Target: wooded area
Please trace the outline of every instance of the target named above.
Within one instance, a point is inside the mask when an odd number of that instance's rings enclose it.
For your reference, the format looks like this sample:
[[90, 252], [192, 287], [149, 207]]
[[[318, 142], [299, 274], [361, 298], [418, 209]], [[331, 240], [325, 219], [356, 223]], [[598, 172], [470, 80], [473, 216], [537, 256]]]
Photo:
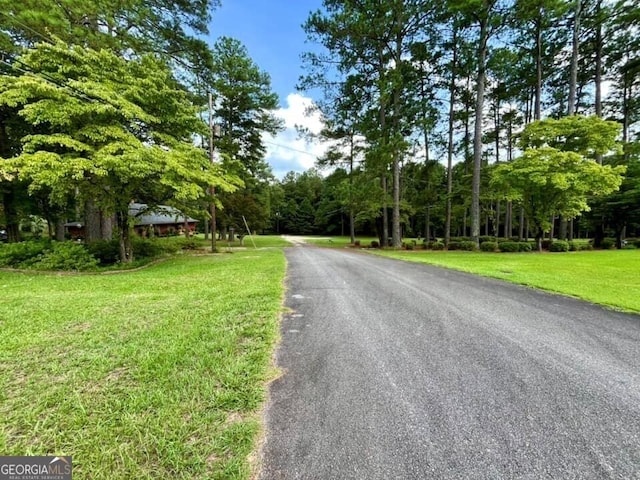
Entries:
[[[279, 104], [267, 73], [261, 70], [238, 39], [221, 38], [210, 46], [203, 39], [217, 1], [197, 0], [179, 2], [138, 0], [106, 7], [100, 1], [45, 1], [34, 4], [0, 0], [0, 159], [0, 223], [11, 242], [20, 241], [24, 233], [46, 223], [50, 235], [63, 241], [65, 221], [83, 220], [86, 242], [118, 236], [121, 262], [132, 260], [129, 202], [170, 205], [199, 220], [202, 229], [216, 211], [218, 231], [245, 230], [243, 216], [253, 230], [278, 233], [376, 235], [383, 245], [401, 246], [403, 237], [443, 238], [446, 246], [452, 236], [467, 237], [478, 245], [480, 236], [566, 239], [591, 237], [598, 247], [606, 237], [615, 237], [619, 247], [625, 237], [640, 237], [640, 34], [640, 7], [630, 0], [608, 1], [390, 0], [324, 1], [322, 10], [311, 12], [303, 28], [314, 46], [303, 59], [305, 73], [298, 88], [315, 96], [325, 127], [317, 139], [332, 144], [316, 169], [275, 179], [265, 158], [264, 133], [276, 134], [283, 126], [274, 113]], [[219, 126], [219, 136], [212, 138], [211, 124]]]

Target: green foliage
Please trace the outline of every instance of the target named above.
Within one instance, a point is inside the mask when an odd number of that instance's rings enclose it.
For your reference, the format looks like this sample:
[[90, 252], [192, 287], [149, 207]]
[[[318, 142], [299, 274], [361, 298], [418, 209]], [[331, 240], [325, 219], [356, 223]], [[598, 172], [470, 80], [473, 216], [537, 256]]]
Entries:
[[162, 239], [153, 238], [151, 239], [139, 237], [135, 236], [132, 241], [133, 247], [138, 257], [147, 258], [155, 258], [166, 253], [176, 253], [180, 248], [176, 242], [163, 242]]
[[570, 248], [569, 242], [564, 240], [555, 240], [550, 246], [550, 251], [553, 252], [568, 252]]
[[532, 242], [518, 242], [518, 251], [521, 252], [528, 252], [532, 251], [536, 243]]
[[507, 241], [503, 242], [498, 243], [498, 247], [501, 252], [518, 252], [520, 251], [520, 247], [519, 242]]
[[451, 240], [447, 246], [447, 250], [460, 250], [460, 241], [452, 240]]
[[528, 252], [532, 251], [535, 247], [535, 242], [506, 241], [498, 243], [499, 250], [503, 252]]
[[0, 244], [0, 267], [7, 267], [18, 268], [32, 264], [37, 257], [43, 254], [46, 250], [50, 248], [50, 242], [40, 241], [28, 241], [24, 242], [12, 243], [4, 244]]
[[480, 244], [480, 250], [487, 252], [493, 252], [498, 251], [498, 243], [494, 241], [485, 241], [481, 243]]
[[94, 270], [98, 265], [99, 261], [88, 252], [84, 245], [71, 242], [54, 242], [51, 249], [46, 250], [45, 252], [37, 257], [37, 261], [32, 264], [31, 268], [38, 270], [42, 270], [53, 271], [57, 270], [66, 271], [85, 271]]
[[[579, 214], [590, 209], [588, 201], [592, 196], [603, 196], [615, 191], [620, 187], [625, 167], [602, 166], [584, 156], [587, 147], [581, 147], [580, 153], [553, 148], [561, 146], [561, 141], [553, 142], [537, 131], [547, 129], [548, 123], [534, 122], [526, 127], [523, 135], [528, 139], [525, 145], [531, 144], [536, 148], [528, 148], [519, 159], [496, 166], [492, 171], [491, 186], [501, 192], [505, 198], [521, 203], [528, 218], [532, 223], [537, 237], [550, 230], [550, 218], [557, 216], [573, 218]], [[574, 132], [571, 128], [571, 123], [564, 122], [554, 126], [553, 139], [562, 134], [567, 150], [571, 149]], [[615, 138], [611, 139], [598, 132], [596, 140], [588, 136], [584, 140], [588, 145], [595, 144], [600, 145], [606, 139], [615, 143]], [[608, 135], [616, 134], [617, 130], [608, 129]], [[533, 142], [530, 138], [544, 138], [539, 142]], [[593, 119], [585, 119], [580, 122], [588, 124]], [[596, 135], [592, 129], [584, 135]], [[592, 147], [590, 151], [596, 151], [598, 147]], [[600, 120], [593, 120], [598, 126]]]
[[213, 185], [221, 192], [234, 190], [242, 182], [210, 163], [206, 154], [193, 143], [193, 134], [206, 132], [206, 127], [200, 119], [186, 92], [182, 90], [166, 64], [151, 55], [127, 60], [109, 51], [72, 46], [58, 40], [55, 44], [40, 43], [20, 58], [21, 65], [36, 73], [10, 77], [0, 77], [0, 106], [16, 108], [24, 119], [34, 127], [46, 124], [46, 128], [24, 138], [22, 154], [6, 162], [5, 169], [28, 182], [30, 193], [45, 192], [52, 202], [64, 205], [71, 196], [79, 195], [79, 200], [91, 199], [104, 213], [118, 213], [121, 244], [126, 242], [128, 204], [132, 198], [145, 198], [150, 205], [169, 200], [177, 206], [186, 205], [205, 198], [208, 186]]
[[437, 241], [428, 241], [423, 243], [423, 247], [424, 249], [433, 250], [444, 250], [445, 246], [443, 242]]
[[99, 261], [100, 265], [113, 265], [119, 261], [119, 244], [117, 240], [101, 240], [87, 244], [86, 247], [89, 253]]
[[78, 271], [93, 270], [98, 264], [98, 260], [81, 244], [69, 242], [27, 241], [23, 242], [0, 245], [0, 266], [4, 267], [21, 268], [40, 270], [68, 270]]
[[480, 236], [479, 239], [479, 243], [481, 244], [485, 242], [496, 242], [497, 240], [495, 236]]
[[378, 241], [374, 240], [370, 242], [370, 248], [374, 248], [375, 249], [380, 248], [380, 243]]
[[620, 150], [620, 146], [617, 142], [621, 127], [618, 122], [604, 120], [596, 116], [588, 117], [576, 115], [555, 119], [548, 119], [534, 122], [526, 127], [520, 137], [521, 146], [525, 149], [548, 147], [567, 152], [573, 152], [585, 157], [594, 158], [597, 154], [602, 155]]
[[615, 248], [616, 244], [616, 243], [615, 239], [610, 238], [606, 238], [602, 240], [601, 244], [601, 248], [605, 250]]
[[250, 57], [246, 48], [238, 40], [226, 37], [220, 37], [212, 47], [213, 61], [209, 81], [216, 98], [213, 115], [217, 124], [221, 127], [220, 136], [214, 139], [216, 150], [222, 154], [227, 168], [243, 181], [244, 187], [233, 193], [224, 193], [217, 195], [224, 208], [218, 213], [217, 220], [219, 226], [245, 231], [243, 216], [253, 230], [261, 231], [266, 228], [270, 213], [269, 183], [273, 178], [270, 167], [265, 160], [266, 147], [263, 138], [265, 133], [274, 135], [282, 129], [282, 121], [273, 114], [278, 107], [278, 97], [271, 89], [271, 80], [267, 73], [260, 70]]
[[474, 251], [478, 249], [478, 247], [476, 243], [472, 241], [462, 241], [458, 243], [458, 248], [459, 250], [468, 251]]
[[591, 243], [583, 241], [577, 241], [573, 240], [575, 241], [569, 241], [569, 251], [584, 251], [593, 250], [593, 246]]

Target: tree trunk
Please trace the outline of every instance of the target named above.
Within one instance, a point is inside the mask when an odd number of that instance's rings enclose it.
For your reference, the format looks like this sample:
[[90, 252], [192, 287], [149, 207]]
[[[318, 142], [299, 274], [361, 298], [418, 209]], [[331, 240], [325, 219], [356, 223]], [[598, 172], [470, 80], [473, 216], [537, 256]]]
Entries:
[[431, 232], [430, 223], [431, 225], [430, 214], [431, 208], [427, 206], [425, 216], [425, 242], [427, 242], [431, 240]]
[[16, 183], [7, 183], [7, 187], [2, 196], [4, 214], [6, 222], [6, 227], [8, 242], [13, 243], [21, 241], [20, 233], [18, 212], [15, 203], [15, 193]]
[[386, 171], [382, 176], [383, 201], [382, 208], [382, 213], [383, 237], [381, 243], [382, 247], [388, 247], [389, 231], [388, 218], [387, 211], [388, 207], [387, 202], [387, 192], [388, 194], [387, 184]]
[[399, 152], [395, 152], [393, 163], [393, 198], [392, 221], [392, 243], [394, 248], [401, 248], [400, 212], [400, 169]]
[[[602, 117], [602, 61], [603, 51], [602, 30], [601, 7], [601, 0], [597, 0], [596, 5], [596, 20], [597, 24], [596, 28], [595, 47], [595, 112], [597, 117]], [[597, 154], [596, 157], [597, 162], [602, 166], [603, 154]]]
[[124, 211], [117, 212], [116, 218], [119, 240], [120, 262], [123, 263], [131, 263], [133, 260], [133, 255], [131, 237], [131, 227], [129, 221], [128, 209]]
[[105, 214], [102, 210], [101, 215], [101, 238], [105, 240], [109, 240], [113, 239], [114, 216]]
[[355, 218], [353, 200], [353, 174], [354, 152], [354, 133], [352, 130], [350, 133], [350, 142], [349, 165], [349, 192], [348, 196], [349, 208], [349, 224], [350, 238], [351, 244], [355, 244]]
[[[538, 18], [535, 23], [536, 51], [536, 76], [535, 95], [534, 116], [534, 120], [541, 120], [541, 106], [542, 84], [542, 24], [541, 26], [542, 18]], [[542, 12], [539, 13], [542, 17]]]
[[567, 109], [567, 115], [570, 116], [575, 114], [576, 110], [576, 100], [577, 84], [578, 66], [580, 25], [581, 17], [582, 0], [576, 0], [576, 3], [573, 26], [572, 49], [568, 100]]
[[480, 23], [480, 35], [477, 56], [478, 54], [477, 90], [475, 118], [474, 143], [474, 158], [472, 183], [471, 226], [471, 238], [479, 248], [480, 216], [480, 190], [482, 155], [482, 130], [484, 99], [486, 62], [488, 34], [488, 19], [483, 19]]
[[447, 165], [447, 193], [446, 210], [445, 233], [445, 249], [449, 244], [451, 235], [452, 205], [452, 168], [454, 145], [454, 125], [455, 103], [457, 56], [457, 26], [454, 22], [452, 36], [453, 54], [451, 66], [451, 77], [449, 85], [449, 99], [450, 103], [449, 107], [448, 130]]
[[102, 239], [101, 213], [92, 200], [85, 201], [84, 222], [84, 239], [86, 243], [98, 241]]
[[[401, 152], [397, 136], [393, 140], [394, 147], [392, 171], [393, 169], [393, 181], [392, 192], [393, 198], [392, 221], [392, 242], [394, 248], [400, 248], [402, 240], [401, 234], [400, 221], [400, 162]], [[401, 116], [401, 91], [402, 87], [400, 78], [394, 78], [393, 87], [393, 113], [394, 135], [399, 136], [401, 128], [400, 122]], [[402, 51], [403, 31], [401, 27], [403, 11], [401, 7], [396, 20], [397, 24], [397, 32], [395, 42], [395, 53], [394, 58], [396, 62], [396, 71], [400, 68], [402, 60]], [[400, 5], [402, 8], [402, 1]]]
[[55, 239], [60, 242], [65, 241], [65, 220], [63, 219], [61, 220], [57, 220], [55, 223]]
[[520, 208], [519, 223], [519, 241], [523, 241], [524, 233], [524, 208], [522, 207]]

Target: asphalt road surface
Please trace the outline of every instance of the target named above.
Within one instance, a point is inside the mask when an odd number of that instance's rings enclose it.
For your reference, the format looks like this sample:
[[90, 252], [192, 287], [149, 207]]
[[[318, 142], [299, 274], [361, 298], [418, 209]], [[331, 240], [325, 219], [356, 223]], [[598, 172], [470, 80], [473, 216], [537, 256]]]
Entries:
[[348, 251], [299, 246], [287, 249], [288, 269], [287, 305], [292, 310], [284, 317], [277, 361], [284, 374], [271, 385], [266, 415], [266, 439], [262, 451], [262, 479], [640, 479], [640, 316], [615, 313], [587, 303], [471, 275]]

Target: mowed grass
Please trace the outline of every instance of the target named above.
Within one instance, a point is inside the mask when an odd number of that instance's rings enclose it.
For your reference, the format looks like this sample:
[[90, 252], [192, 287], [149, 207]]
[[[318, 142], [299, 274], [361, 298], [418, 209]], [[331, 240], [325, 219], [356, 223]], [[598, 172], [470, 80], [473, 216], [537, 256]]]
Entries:
[[[351, 245], [351, 241], [349, 236], [317, 237], [310, 236], [305, 238], [305, 242], [311, 244], [324, 247], [335, 248], [343, 248]], [[377, 237], [355, 237], [362, 247], [369, 247], [372, 241], [378, 241]]]
[[179, 479], [239, 479], [251, 476], [251, 456], [261, 431], [260, 409], [265, 398], [266, 382], [275, 376], [271, 363], [281, 307], [285, 261], [281, 250], [252, 250], [229, 254], [177, 257], [136, 272], [125, 272], [108, 275], [61, 275], [0, 272], [0, 452], [5, 455], [73, 455], [74, 479], [174, 478]]
[[[251, 237], [247, 235], [244, 238], [244, 247], [249, 249], [258, 248], [278, 248], [292, 245], [279, 235], [255, 235]], [[237, 239], [231, 242], [224, 240], [217, 239], [216, 244], [219, 251], [224, 251], [224, 249], [229, 247], [236, 248], [241, 247], [241, 242]], [[197, 240], [201, 248], [210, 248], [211, 244], [211, 239], [204, 240], [204, 234], [197, 234], [194, 238]]]
[[640, 249], [638, 250], [613, 250], [558, 253], [495, 253], [412, 251], [385, 251], [375, 250], [377, 254], [409, 261], [425, 263], [445, 267], [534, 287], [583, 299], [617, 309], [634, 312], [640, 312]]

